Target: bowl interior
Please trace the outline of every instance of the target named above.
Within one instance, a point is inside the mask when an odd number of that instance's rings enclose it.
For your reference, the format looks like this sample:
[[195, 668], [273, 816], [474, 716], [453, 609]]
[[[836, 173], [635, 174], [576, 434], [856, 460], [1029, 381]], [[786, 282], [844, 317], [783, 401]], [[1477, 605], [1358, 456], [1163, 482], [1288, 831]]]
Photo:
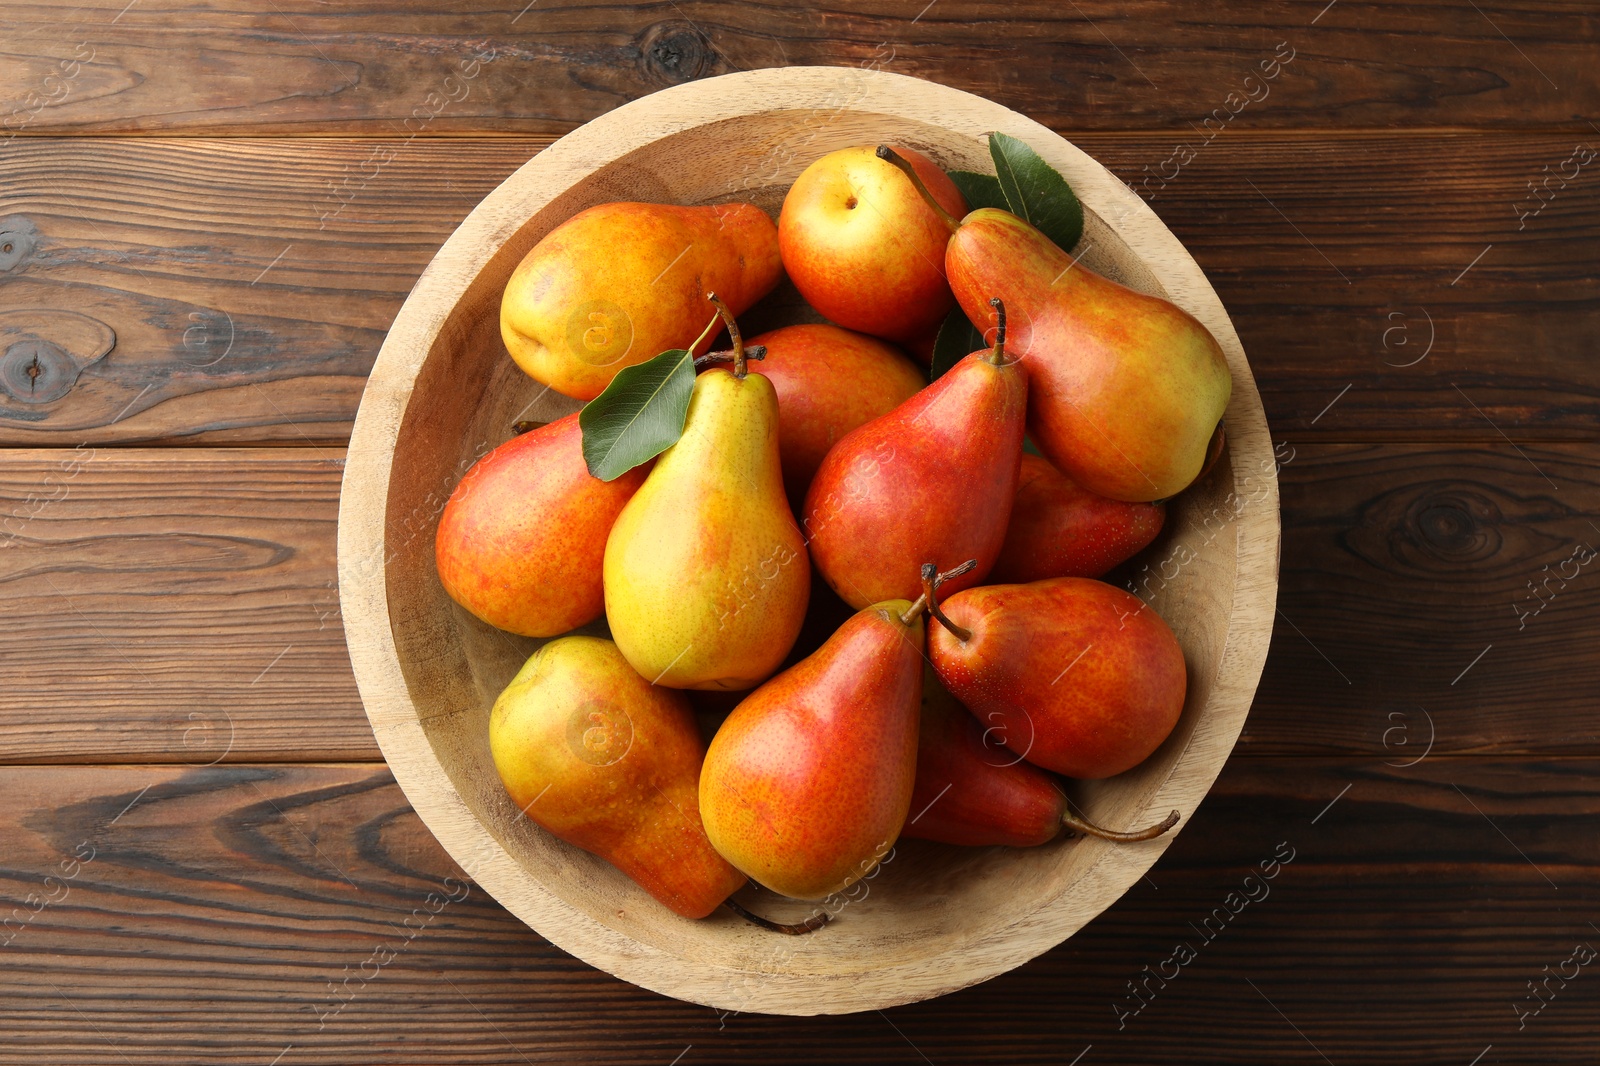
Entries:
[[[582, 208], [618, 199], [694, 205], [748, 199], [776, 218], [786, 188], [811, 160], [838, 147], [886, 141], [920, 150], [948, 169], [993, 170], [982, 139], [900, 116], [859, 110], [856, 106], [754, 114], [684, 129], [617, 158], [555, 197], [490, 257], [446, 315], [415, 381], [395, 442], [385, 520], [387, 600], [393, 639], [421, 729], [461, 801], [534, 881], [574, 910], [632, 941], [698, 968], [727, 971], [721, 1005], [739, 1007], [742, 990], [775, 974], [848, 976], [959, 955], [1017, 925], [1079, 887], [1116, 847], [1097, 840], [1061, 840], [1033, 849], [964, 849], [904, 840], [876, 875], [850, 892], [832, 925], [819, 935], [785, 939], [721, 913], [697, 922], [675, 917], [608, 864], [553, 838], [520, 816], [500, 786], [487, 744], [487, 716], [497, 694], [539, 642], [493, 630], [454, 605], [436, 578], [433, 538], [441, 505], [471, 461], [509, 438], [517, 419], [550, 420], [579, 406], [526, 377], [506, 356], [497, 325], [501, 289], [517, 261], [549, 230]], [[1166, 813], [1155, 794], [1179, 769], [1196, 731], [1204, 727], [1222, 659], [1237, 578], [1234, 495], [1240, 474], [1234, 446], [1206, 478], [1171, 505], [1166, 532], [1126, 572], [1180, 638], [1191, 680], [1185, 712], [1174, 734], [1147, 763], [1113, 780], [1076, 785], [1074, 798], [1091, 818], [1112, 826], [1143, 824]], [[1153, 274], [1111, 225], [1086, 206], [1084, 264], [1142, 291], [1166, 295]], [[747, 333], [815, 317], [787, 285], [744, 320]], [[810, 906], [748, 888], [740, 898], [751, 908], [780, 920], [809, 913]], [[1166, 845], [1161, 841], [1129, 846], [1113, 862], [1142, 872]], [[947, 988], [989, 975], [951, 975]], [[1225, 753], [1201, 772], [1207, 785]], [[1224, 730], [1230, 747], [1238, 725]]]

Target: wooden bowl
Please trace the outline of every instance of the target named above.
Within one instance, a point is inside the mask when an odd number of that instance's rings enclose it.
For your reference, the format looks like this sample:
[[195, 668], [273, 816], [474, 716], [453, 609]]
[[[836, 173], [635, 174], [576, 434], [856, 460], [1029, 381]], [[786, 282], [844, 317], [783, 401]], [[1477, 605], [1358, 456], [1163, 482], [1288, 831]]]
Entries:
[[[1135, 846], [1074, 838], [1031, 849], [963, 849], [904, 840], [874, 878], [858, 884], [830, 927], [811, 937], [779, 937], [724, 913], [697, 922], [675, 916], [607, 864], [548, 835], [520, 815], [497, 780], [486, 737], [492, 701], [537, 643], [492, 630], [457, 607], [442, 590], [432, 556], [438, 514], [457, 480], [476, 458], [510, 437], [515, 419], [555, 419], [578, 405], [532, 382], [509, 359], [497, 329], [501, 290], [514, 267], [543, 234], [581, 209], [616, 199], [693, 205], [749, 199], [776, 217], [786, 188], [810, 161], [835, 148], [888, 141], [918, 149], [946, 167], [992, 172], [984, 135], [998, 129], [1026, 141], [1067, 177], [1085, 205], [1085, 236], [1078, 249], [1086, 265], [1141, 290], [1166, 296], [1199, 318], [1222, 343], [1234, 376], [1226, 453], [1211, 474], [1172, 503], [1166, 534], [1132, 566], [1139, 588], [1181, 639], [1191, 672], [1188, 702], [1175, 734], [1146, 763], [1114, 779], [1083, 784], [1073, 797], [1093, 820], [1115, 827], [1145, 825], [1176, 808], [1190, 818], [1225, 762], [1246, 717], [1266, 655], [1274, 613], [1279, 532], [1274, 455], [1257, 390], [1231, 322], [1197, 264], [1140, 198], [1084, 153], [1044, 127], [999, 105], [955, 89], [884, 72], [821, 67], [755, 70], [682, 85], [618, 108], [561, 139], [519, 169], [473, 211], [434, 257], [395, 320], [368, 382], [349, 448], [340, 515], [339, 570], [344, 624], [362, 699], [387, 763], [422, 819], [468, 875], [545, 938], [598, 968], [667, 995], [721, 1009], [800, 1015], [854, 1012], [926, 999], [999, 975], [1060, 943], [1120, 897], [1155, 861], [1176, 833]], [[798, 918], [811, 908], [752, 888], [740, 900], [774, 918]]]

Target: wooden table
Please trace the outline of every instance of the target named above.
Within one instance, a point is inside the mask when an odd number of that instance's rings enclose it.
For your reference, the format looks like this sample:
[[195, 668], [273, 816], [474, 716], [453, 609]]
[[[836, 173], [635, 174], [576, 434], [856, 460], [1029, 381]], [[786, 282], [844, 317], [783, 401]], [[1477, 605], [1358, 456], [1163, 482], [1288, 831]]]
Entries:
[[[1595, 7], [1577, 2], [1207, 4], [941, 0], [825, 8], [723, 2], [376, 5], [358, 1], [44, 3], [1, 8], [0, 357], [0, 847], [0, 1061], [95, 1063], [725, 1063], [1594, 1062], [1600, 1042], [1600, 840], [1600, 662], [1592, 619], [1600, 600], [1600, 438], [1600, 85]], [[834, 1019], [721, 1016], [620, 983], [551, 947], [474, 887], [435, 916], [422, 901], [456, 870], [393, 785], [363, 716], [344, 649], [333, 571], [342, 446], [384, 330], [436, 246], [495, 184], [566, 129], [655, 88], [732, 70], [801, 63], [872, 65], [977, 91], [1052, 125], [1141, 191], [1206, 269], [1237, 323], [1284, 455], [1282, 597], [1275, 642], [1250, 722], [1216, 789], [1148, 879], [1071, 941], [1007, 976], [931, 1003]], [[1243, 879], [1275, 856], [1282, 862], [1265, 895]]]

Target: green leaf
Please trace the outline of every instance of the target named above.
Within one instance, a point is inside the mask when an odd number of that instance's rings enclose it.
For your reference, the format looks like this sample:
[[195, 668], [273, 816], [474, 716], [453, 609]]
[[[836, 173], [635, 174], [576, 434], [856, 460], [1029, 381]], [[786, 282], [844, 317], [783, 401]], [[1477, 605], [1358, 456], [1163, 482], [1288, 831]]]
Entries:
[[970, 322], [959, 305], [952, 308], [937, 334], [933, 351], [929, 378], [936, 380], [965, 356], [986, 346], [983, 336]]
[[996, 177], [974, 172], [957, 170], [947, 172], [948, 176], [957, 187], [966, 201], [969, 211], [981, 208], [1010, 209]]
[[999, 184], [1011, 211], [1031, 223], [1064, 250], [1070, 251], [1082, 237], [1083, 217], [1081, 205], [1065, 179], [1025, 143], [1004, 133], [992, 132], [989, 139], [990, 151], [996, 166]]
[[681, 437], [695, 378], [693, 357], [688, 350], [674, 349], [621, 371], [601, 394], [584, 406], [579, 417], [585, 462], [591, 475], [608, 482], [661, 453]]

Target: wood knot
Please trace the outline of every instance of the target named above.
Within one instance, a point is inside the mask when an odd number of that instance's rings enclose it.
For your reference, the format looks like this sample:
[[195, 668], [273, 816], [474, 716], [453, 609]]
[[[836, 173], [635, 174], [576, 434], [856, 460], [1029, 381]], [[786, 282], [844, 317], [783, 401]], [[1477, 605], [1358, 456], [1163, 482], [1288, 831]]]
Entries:
[[104, 323], [74, 311], [40, 310], [0, 312], [0, 391], [15, 400], [28, 405], [46, 404], [62, 398], [73, 388], [83, 368], [104, 357], [115, 346], [115, 332]]
[[30, 260], [38, 244], [38, 232], [33, 222], [24, 215], [10, 215], [0, 218], [0, 272], [9, 272], [19, 269]]
[[708, 40], [698, 29], [686, 23], [668, 22], [655, 25], [646, 31], [641, 47], [642, 58], [647, 71], [658, 80], [670, 84], [680, 84], [700, 78], [713, 60], [713, 53]]
[[1463, 567], [1494, 567], [1505, 563], [1504, 525], [1506, 505], [1516, 507], [1513, 501], [1493, 498], [1475, 486], [1445, 482], [1427, 482], [1391, 490], [1368, 504], [1360, 522], [1341, 537], [1347, 547], [1383, 571], [1432, 576], [1460, 573]]
[[74, 385], [79, 375], [79, 367], [69, 354], [51, 342], [36, 337], [13, 342], [0, 356], [0, 388], [17, 400], [30, 404], [48, 403], [64, 396]]
[[1499, 507], [1479, 493], [1457, 489], [1417, 501], [1409, 516], [1422, 544], [1440, 559], [1453, 562], [1480, 562], [1498, 553], [1501, 538], [1494, 524], [1500, 519]]

